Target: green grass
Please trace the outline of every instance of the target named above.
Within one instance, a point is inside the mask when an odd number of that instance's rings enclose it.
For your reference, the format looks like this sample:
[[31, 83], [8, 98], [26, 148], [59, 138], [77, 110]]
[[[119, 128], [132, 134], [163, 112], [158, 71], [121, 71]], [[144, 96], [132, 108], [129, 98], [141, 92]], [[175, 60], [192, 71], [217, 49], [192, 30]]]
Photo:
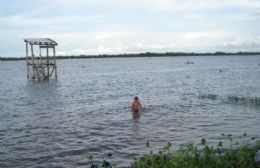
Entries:
[[166, 145], [163, 151], [159, 151], [157, 154], [150, 153], [143, 156], [135, 161], [131, 166], [133, 168], [260, 168], [260, 164], [255, 162], [254, 158], [256, 151], [260, 149], [259, 144], [253, 145], [249, 145], [248, 143], [244, 144], [240, 144], [237, 142], [234, 144], [232, 144], [233, 138], [232, 140], [232, 135], [228, 135], [229, 141], [230, 139], [230, 144], [228, 148], [224, 148], [221, 141], [220, 143], [214, 147], [208, 145], [206, 140], [203, 138], [201, 141], [201, 145], [197, 146], [190, 144], [185, 147], [174, 152], [173, 152], [170, 142]]
[[[255, 163], [255, 156], [256, 152], [260, 149], [260, 141], [256, 141], [255, 137], [249, 138], [249, 140], [239, 139], [242, 141], [242, 145], [234, 141], [231, 134], [227, 135], [221, 134], [229, 140], [229, 146], [224, 148], [221, 141], [215, 146], [209, 146], [205, 138], [202, 139], [200, 144], [197, 145], [191, 144], [185, 146], [180, 149], [174, 151], [172, 147], [171, 143], [169, 143], [165, 146], [163, 150], [155, 154], [152, 151], [148, 154], [143, 155], [140, 158], [136, 158], [134, 162], [128, 167], [133, 168], [260, 168], [260, 163]], [[101, 167], [107, 167], [111, 168], [116, 166], [105, 160], [104, 160], [102, 165], [99, 166], [92, 163], [91, 166], [92, 168]], [[150, 142], [147, 140], [146, 147], [150, 147]], [[252, 139], [255, 143], [253, 146], [251, 141]], [[245, 133], [242, 137], [248, 137]], [[112, 153], [108, 156], [111, 157]]]

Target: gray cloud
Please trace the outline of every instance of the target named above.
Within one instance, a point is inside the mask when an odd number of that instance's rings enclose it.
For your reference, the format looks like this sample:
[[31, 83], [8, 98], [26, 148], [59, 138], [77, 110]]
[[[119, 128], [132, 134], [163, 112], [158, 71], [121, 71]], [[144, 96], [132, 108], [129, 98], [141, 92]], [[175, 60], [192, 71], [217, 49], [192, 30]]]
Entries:
[[[257, 40], [251, 37], [257, 37], [260, 33], [258, 29], [260, 24], [254, 20], [259, 18], [260, 13], [256, 12], [260, 7], [260, 2], [255, 0], [189, 0], [184, 2], [180, 0], [127, 0], [123, 1], [113, 0], [109, 1], [103, 0], [98, 0], [94, 1], [90, 0], [83, 1], [79, 0], [44, 0], [46, 1], [34, 0], [22, 1], [16, 4], [6, 0], [0, 2], [1, 11], [0, 20], [0, 42], [5, 45], [0, 46], [1, 54], [8, 56], [12, 56], [18, 53], [24, 54], [24, 45], [21, 38], [30, 37], [51, 37], [59, 42], [58, 51], [64, 54], [88, 54], [137, 52], [156, 51], [160, 52], [169, 51], [215, 51], [221, 49], [225, 50], [247, 48], [250, 50], [258, 46]], [[241, 15], [240, 11], [246, 11], [249, 13]]]

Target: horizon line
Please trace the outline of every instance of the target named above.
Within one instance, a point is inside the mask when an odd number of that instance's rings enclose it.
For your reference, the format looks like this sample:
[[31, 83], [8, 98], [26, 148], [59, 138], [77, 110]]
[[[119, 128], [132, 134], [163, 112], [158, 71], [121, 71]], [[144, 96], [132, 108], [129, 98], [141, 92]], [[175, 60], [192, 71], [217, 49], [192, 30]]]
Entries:
[[[149, 52], [135, 53], [131, 53], [111, 54], [91, 54], [65, 55], [57, 55], [56, 58], [59, 59], [67, 59], [94, 58], [98, 58], [125, 57], [161, 57], [187, 56], [224, 56], [235, 55], [239, 56], [248, 55], [260, 55], [260, 51], [248, 51], [230, 52], [217, 51], [215, 52]], [[1, 57], [0, 55], [0, 61], [19, 60], [25, 60], [26, 58], [26, 56], [18, 57]]]

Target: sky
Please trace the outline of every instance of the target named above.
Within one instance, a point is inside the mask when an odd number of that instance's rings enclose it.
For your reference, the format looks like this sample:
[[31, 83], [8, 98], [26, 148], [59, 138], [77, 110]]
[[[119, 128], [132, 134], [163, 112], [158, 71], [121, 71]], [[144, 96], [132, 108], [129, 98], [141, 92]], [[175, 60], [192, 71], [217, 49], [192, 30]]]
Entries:
[[0, 0], [0, 57], [21, 57], [25, 56], [25, 47], [24, 38], [51, 38], [58, 42], [57, 55], [74, 55], [87, 54], [85, 55], [132, 53], [153, 52], [211, 52], [222, 51], [227, 52], [250, 51], [260, 51], [260, 0], [150, 0]]

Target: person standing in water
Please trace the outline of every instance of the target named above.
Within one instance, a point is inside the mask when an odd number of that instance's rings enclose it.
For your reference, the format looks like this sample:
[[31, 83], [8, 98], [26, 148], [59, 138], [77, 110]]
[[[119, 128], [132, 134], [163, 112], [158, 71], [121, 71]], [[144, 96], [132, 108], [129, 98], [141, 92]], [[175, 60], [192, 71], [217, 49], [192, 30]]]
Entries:
[[135, 97], [133, 102], [132, 105], [132, 111], [136, 113], [140, 112], [142, 108], [141, 105], [141, 104], [138, 97]]

